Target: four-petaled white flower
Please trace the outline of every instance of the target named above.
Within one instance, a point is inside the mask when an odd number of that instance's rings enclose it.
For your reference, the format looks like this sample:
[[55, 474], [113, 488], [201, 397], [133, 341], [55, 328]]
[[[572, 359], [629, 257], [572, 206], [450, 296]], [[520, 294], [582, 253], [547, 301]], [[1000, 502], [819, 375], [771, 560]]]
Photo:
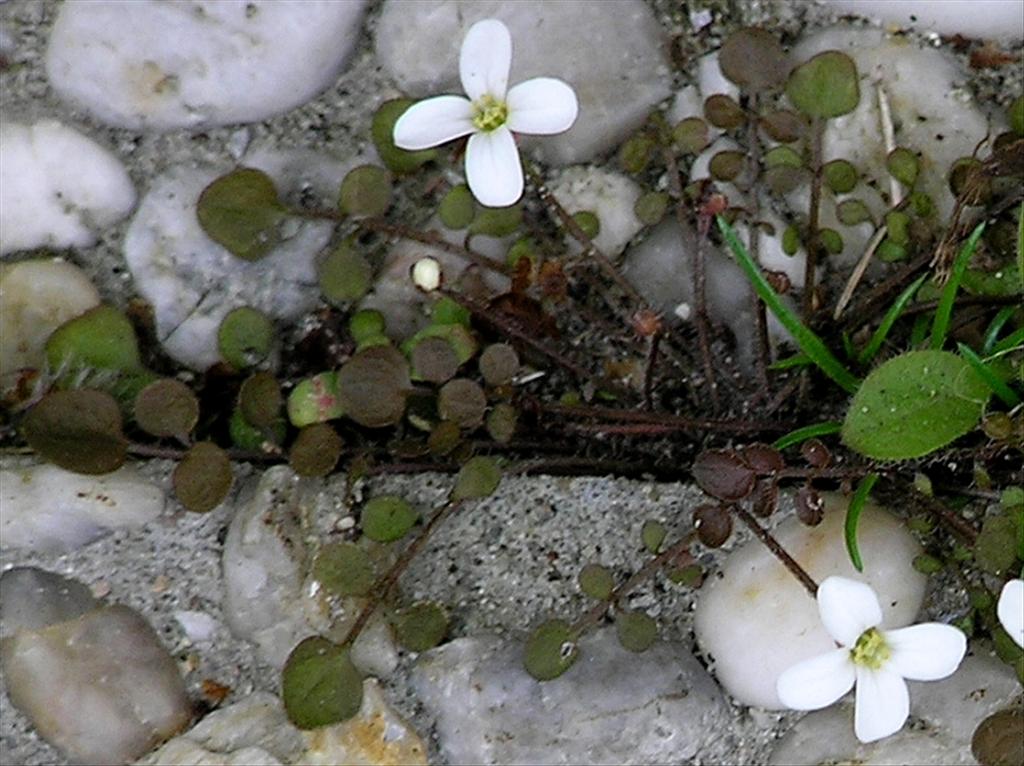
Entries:
[[466, 135], [470, 136], [465, 154], [465, 167], [468, 186], [478, 201], [485, 206], [502, 207], [515, 203], [523, 192], [523, 174], [513, 133], [549, 135], [569, 130], [579, 110], [575, 92], [568, 84], [556, 78], [538, 77], [508, 88], [512, 49], [511, 36], [506, 26], [498, 20], [488, 19], [473, 24], [462, 43], [459, 65], [460, 79], [467, 97], [450, 95], [434, 97], [414, 104], [395, 123], [393, 138], [396, 146], [409, 150], [419, 150], [435, 146]]
[[1014, 641], [1024, 648], [1024, 579], [1013, 579], [1004, 584], [997, 606], [997, 615], [1003, 627]]
[[817, 590], [819, 613], [826, 630], [842, 648], [796, 664], [782, 673], [777, 680], [778, 697], [788, 707], [800, 710], [813, 710], [828, 706], [844, 695], [856, 684], [855, 733], [860, 742], [870, 742], [891, 735], [903, 726], [909, 714], [909, 695], [905, 680], [935, 680], [947, 677], [957, 669], [966, 651], [966, 636], [957, 628], [939, 623], [926, 623], [889, 631], [878, 630], [882, 615], [877, 596], [869, 585], [834, 575], [824, 580]]

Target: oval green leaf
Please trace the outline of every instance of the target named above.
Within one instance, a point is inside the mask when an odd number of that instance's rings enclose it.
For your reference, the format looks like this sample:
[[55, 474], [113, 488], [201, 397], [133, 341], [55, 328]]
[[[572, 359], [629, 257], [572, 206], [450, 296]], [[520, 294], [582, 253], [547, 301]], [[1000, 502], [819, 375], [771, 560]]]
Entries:
[[84, 474], [104, 474], [115, 470], [123, 464], [127, 453], [127, 442], [122, 433], [121, 413], [116, 401], [107, 393], [91, 390], [79, 389], [52, 392], [39, 401], [27, 414], [22, 424], [22, 433], [31, 448], [46, 460], [68, 470]]
[[273, 347], [275, 334], [273, 322], [263, 313], [251, 307], [244, 306], [232, 310], [223, 318], [218, 331], [218, 346], [221, 357], [236, 370], [243, 370], [258, 365], [268, 357]]
[[501, 479], [501, 470], [494, 459], [486, 456], [477, 456], [469, 460], [459, 471], [451, 495], [452, 500], [458, 500], [477, 499], [489, 496], [497, 489]]
[[858, 73], [855, 62], [847, 55], [835, 50], [818, 54], [793, 71], [786, 86], [786, 93], [796, 108], [812, 117], [824, 119], [834, 118], [851, 112], [856, 108], [860, 98]]
[[187, 510], [198, 513], [205, 513], [213, 510], [223, 501], [231, 487], [233, 478], [230, 460], [224, 450], [211, 442], [199, 442], [189, 450], [173, 472], [172, 479], [175, 495]]
[[426, 651], [440, 644], [448, 630], [448, 617], [443, 607], [435, 602], [425, 601], [415, 603], [408, 607], [397, 612], [392, 619], [392, 623], [397, 641], [405, 648], [414, 652]]
[[526, 643], [524, 653], [524, 664], [527, 671], [532, 677], [540, 681], [550, 680], [559, 677], [573, 665], [578, 657], [577, 637], [569, 624], [562, 620], [553, 619], [543, 623], [532, 632]]
[[190, 388], [178, 380], [165, 378], [153, 382], [144, 388], [134, 400], [134, 418], [139, 427], [151, 435], [159, 437], [179, 436], [183, 437], [190, 433], [197, 423], [199, 415], [199, 402]]
[[656, 621], [645, 613], [637, 611], [625, 611], [616, 615], [615, 622], [617, 636], [622, 647], [631, 652], [642, 652], [650, 648], [657, 639], [658, 629]]
[[351, 661], [348, 649], [337, 645], [318, 635], [304, 640], [292, 650], [282, 671], [282, 700], [289, 720], [300, 729], [311, 729], [336, 723], [355, 717], [362, 705], [363, 679]]
[[336, 465], [342, 451], [343, 441], [333, 427], [326, 423], [314, 423], [302, 429], [291, 446], [289, 453], [289, 464], [297, 475], [305, 477], [322, 477], [330, 473]]
[[312, 571], [314, 577], [329, 594], [339, 596], [365, 596], [374, 584], [374, 570], [368, 554], [356, 544], [349, 542], [338, 542], [324, 545], [315, 558]]
[[390, 495], [385, 495], [372, 498], [366, 503], [361, 514], [361, 525], [363, 533], [372, 540], [379, 542], [390, 542], [400, 539], [410, 531], [418, 519], [418, 515], [409, 503], [401, 497]]
[[279, 200], [277, 190], [271, 178], [263, 171], [242, 167], [212, 181], [200, 195], [197, 206], [198, 221], [207, 235], [234, 255], [245, 260], [254, 261], [265, 257], [280, 241], [279, 226], [288, 213]]

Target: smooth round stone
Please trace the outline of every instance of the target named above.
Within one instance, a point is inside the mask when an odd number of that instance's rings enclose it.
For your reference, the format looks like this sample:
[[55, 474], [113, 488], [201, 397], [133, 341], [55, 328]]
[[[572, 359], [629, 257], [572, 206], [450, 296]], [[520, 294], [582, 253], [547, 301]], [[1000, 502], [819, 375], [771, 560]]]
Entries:
[[207, 0], [168, 3], [155, 0], [94, 0], [88, 3], [64, 3], [53, 26], [46, 54], [46, 71], [56, 94], [106, 124], [124, 128], [166, 130], [205, 127], [262, 120], [305, 103], [333, 82], [359, 41], [366, 0], [252, 0], [248, 3]]
[[0, 266], [0, 381], [21, 368], [42, 368], [45, 363], [45, 344], [52, 332], [65, 322], [100, 304], [100, 295], [83, 271], [73, 264], [57, 259], [24, 261]]
[[166, 500], [164, 492], [159, 486], [144, 477], [133, 466], [124, 466], [114, 472], [98, 476], [78, 474], [49, 464], [42, 464], [22, 468], [0, 467], [0, 547], [45, 552], [69, 551], [82, 546], [116, 529], [140, 526], [156, 519], [163, 511]]
[[[267, 256], [257, 261], [241, 260], [207, 237], [197, 221], [196, 204], [203, 189], [228, 168], [193, 168], [181, 166], [173, 168], [155, 179], [129, 226], [124, 243], [124, 256], [140, 293], [154, 308], [157, 335], [167, 352], [180, 363], [202, 371], [220, 360], [216, 335], [223, 317], [234, 308], [247, 305], [284, 321], [292, 321], [315, 306], [319, 297], [315, 257], [328, 244], [334, 227], [331, 222], [289, 220], [285, 223], [289, 236]], [[338, 185], [347, 164], [309, 152], [260, 153], [244, 164], [264, 170], [274, 178], [283, 197], [300, 188], [306, 177], [301, 168], [320, 164], [334, 169]], [[313, 164], [308, 154], [319, 159]]]
[[74, 129], [54, 120], [45, 120], [30, 125], [6, 121], [0, 128], [0, 254], [43, 247], [57, 248], [86, 247], [94, 244], [100, 231], [127, 215], [133, 207], [136, 197], [133, 185], [120, 160], [106, 148]]
[[1024, 32], [1024, 3], [1020, 0], [929, 0], [827, 0], [838, 14], [855, 14], [882, 21], [886, 24], [926, 31], [932, 30], [945, 35], [960, 35], [987, 39], [994, 38], [1020, 38]]
[[[739, 702], [774, 709], [783, 708], [776, 693], [776, 680], [783, 671], [798, 662], [834, 649], [835, 643], [821, 624], [816, 601], [760, 541], [754, 540], [729, 553], [719, 573], [707, 581], [700, 592], [695, 615], [695, 636], [721, 685]], [[865, 582], [877, 592], [883, 613], [883, 629], [909, 625], [917, 615], [924, 598], [926, 577], [913, 569], [912, 562], [921, 549], [906, 528], [891, 514], [870, 503], [865, 505], [858, 528], [858, 540], [865, 570], [859, 574], [850, 563], [844, 540], [844, 519], [848, 499], [827, 495], [824, 520], [816, 527], [807, 527], [794, 517], [781, 522], [773, 533], [783, 547], [818, 582], [833, 574]]]
[[35, 631], [57, 623], [77, 618], [101, 605], [84, 583], [36, 567], [20, 566], [6, 570], [0, 577], [0, 639], [10, 637], [22, 630]]
[[377, 27], [375, 44], [379, 60], [401, 89], [414, 98], [461, 92], [458, 74], [459, 49], [466, 32], [475, 21], [494, 17], [504, 22], [511, 32], [513, 47], [510, 86], [536, 76], [560, 77], [575, 89], [580, 109], [576, 124], [566, 133], [534, 139], [524, 136], [523, 145], [535, 150], [544, 161], [560, 165], [583, 163], [618, 145], [631, 131], [643, 124], [652, 108], [670, 94], [671, 77], [664, 49], [664, 32], [646, 3], [639, 0], [594, 3], [589, 0], [515, 0], [386, 0]]
[[[590, 211], [596, 215], [600, 223], [598, 235], [594, 239], [594, 244], [608, 256], [618, 256], [628, 243], [644, 226], [633, 211], [641, 192], [640, 187], [631, 179], [619, 173], [592, 166], [566, 167], [550, 185], [551, 192], [568, 212]], [[578, 252], [581, 246], [570, 237], [572, 248]]]

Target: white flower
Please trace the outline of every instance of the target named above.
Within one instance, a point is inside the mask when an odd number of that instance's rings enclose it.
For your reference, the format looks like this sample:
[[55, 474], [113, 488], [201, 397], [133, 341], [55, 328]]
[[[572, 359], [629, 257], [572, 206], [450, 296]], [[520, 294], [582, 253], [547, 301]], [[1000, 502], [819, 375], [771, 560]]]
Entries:
[[468, 31], [462, 45], [459, 66], [461, 83], [468, 98], [451, 95], [435, 97], [416, 103], [401, 116], [394, 126], [394, 141], [397, 147], [409, 150], [419, 150], [435, 146], [466, 135], [470, 136], [465, 155], [466, 178], [470, 189], [482, 205], [493, 207], [509, 206], [518, 200], [523, 191], [523, 176], [513, 132], [529, 134], [557, 134], [570, 128], [578, 113], [577, 98], [572, 88], [561, 80], [548, 77], [533, 78], [508, 89], [512, 44], [509, 29], [499, 20], [487, 19], [476, 23]]
[[1024, 579], [1014, 579], [1007, 582], [1003, 588], [997, 606], [997, 613], [1000, 623], [1014, 641], [1024, 648]]
[[777, 682], [778, 697], [788, 708], [810, 710], [826, 707], [841, 698], [856, 684], [855, 733], [860, 742], [870, 742], [891, 735], [902, 727], [909, 715], [909, 696], [905, 679], [924, 681], [941, 679], [954, 673], [966, 652], [966, 637], [959, 629], [940, 623], [926, 623], [889, 631], [878, 630], [882, 615], [877, 596], [869, 585], [834, 575], [824, 580], [817, 590], [819, 613], [826, 630], [842, 648], [796, 664], [782, 673]]

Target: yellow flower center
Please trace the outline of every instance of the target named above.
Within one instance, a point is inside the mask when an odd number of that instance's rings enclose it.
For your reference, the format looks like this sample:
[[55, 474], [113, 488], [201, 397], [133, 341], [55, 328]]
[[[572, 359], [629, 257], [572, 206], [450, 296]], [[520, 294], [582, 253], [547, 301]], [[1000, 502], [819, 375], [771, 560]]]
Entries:
[[489, 94], [485, 94], [473, 103], [473, 112], [472, 123], [479, 131], [490, 132], [504, 125], [508, 116], [508, 108], [506, 103], [498, 100]]
[[875, 628], [870, 628], [860, 635], [850, 653], [853, 662], [873, 670], [878, 670], [891, 656], [891, 651], [885, 641], [881, 632]]

